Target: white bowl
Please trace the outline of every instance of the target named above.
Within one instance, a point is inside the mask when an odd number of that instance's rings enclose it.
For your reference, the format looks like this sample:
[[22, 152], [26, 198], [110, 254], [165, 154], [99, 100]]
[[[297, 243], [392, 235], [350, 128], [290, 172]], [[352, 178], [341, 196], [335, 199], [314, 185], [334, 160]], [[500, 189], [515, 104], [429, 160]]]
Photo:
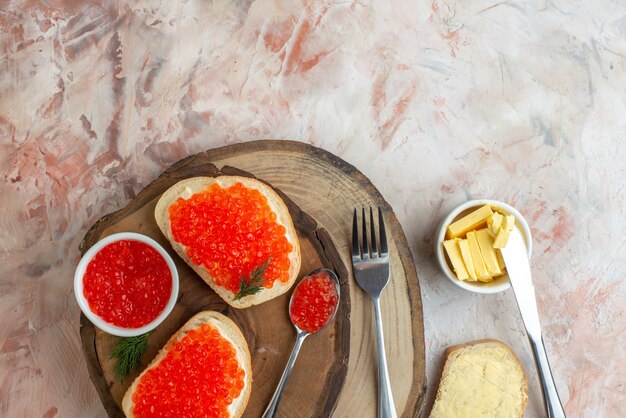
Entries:
[[[82, 311], [89, 320], [96, 326], [102, 330], [110, 334], [123, 337], [128, 337], [141, 335], [154, 329], [170, 314], [174, 307], [178, 296], [179, 288], [179, 277], [174, 262], [166, 251], [153, 239], [144, 235], [136, 233], [125, 232], [111, 235], [99, 241], [90, 248], [81, 259], [76, 269], [74, 279], [74, 291], [76, 299]], [[153, 321], [139, 328], [125, 328], [114, 325], [105, 321], [91, 310], [87, 301], [83, 293], [83, 279], [87, 266], [94, 256], [103, 248], [110, 243], [119, 241], [121, 240], [129, 240], [142, 242], [154, 248], [165, 260], [169, 268], [172, 279], [172, 289], [170, 297], [163, 310]]]
[[516, 220], [516, 225], [522, 234], [527, 248], [529, 259], [532, 251], [532, 243], [531, 232], [528, 224], [522, 215], [513, 207], [503, 202], [487, 199], [469, 200], [455, 208], [441, 223], [438, 230], [435, 246], [435, 251], [440, 268], [448, 279], [456, 285], [466, 290], [478, 293], [487, 294], [498, 293], [510, 288], [510, 280], [507, 273], [496, 278], [491, 282], [486, 283], [462, 281], [457, 278], [446, 258], [443, 246], [447, 228], [451, 223], [465, 215], [475, 208], [488, 204], [505, 214], [514, 215]]

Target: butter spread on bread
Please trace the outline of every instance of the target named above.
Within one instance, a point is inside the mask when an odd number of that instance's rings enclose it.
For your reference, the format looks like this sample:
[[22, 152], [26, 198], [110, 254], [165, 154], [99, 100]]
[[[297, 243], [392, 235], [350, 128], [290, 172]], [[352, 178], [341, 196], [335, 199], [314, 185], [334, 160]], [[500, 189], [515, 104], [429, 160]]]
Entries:
[[509, 347], [497, 340], [480, 340], [472, 343], [454, 346], [446, 349], [446, 359], [434, 405], [429, 418], [456, 418], [465, 417], [480, 418], [522, 418], [527, 404], [528, 383], [522, 365]]

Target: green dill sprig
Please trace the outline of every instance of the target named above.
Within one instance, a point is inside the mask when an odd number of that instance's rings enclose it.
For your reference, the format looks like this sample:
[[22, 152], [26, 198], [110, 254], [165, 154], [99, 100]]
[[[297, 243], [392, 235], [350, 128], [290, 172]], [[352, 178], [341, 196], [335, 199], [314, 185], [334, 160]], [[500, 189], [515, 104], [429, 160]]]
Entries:
[[271, 258], [268, 257], [265, 262], [261, 265], [254, 268], [250, 274], [248, 280], [240, 276], [240, 284], [239, 282], [240, 287], [238, 292], [232, 301], [236, 301], [248, 295], [253, 295], [257, 293], [263, 289], [264, 280], [263, 276], [270, 262]]
[[153, 332], [148, 332], [148, 333], [137, 336], [122, 338], [114, 347], [110, 357], [111, 358], [117, 359], [114, 370], [120, 379], [124, 379], [128, 374], [136, 370], [141, 356], [146, 350], [148, 346], [148, 336]]

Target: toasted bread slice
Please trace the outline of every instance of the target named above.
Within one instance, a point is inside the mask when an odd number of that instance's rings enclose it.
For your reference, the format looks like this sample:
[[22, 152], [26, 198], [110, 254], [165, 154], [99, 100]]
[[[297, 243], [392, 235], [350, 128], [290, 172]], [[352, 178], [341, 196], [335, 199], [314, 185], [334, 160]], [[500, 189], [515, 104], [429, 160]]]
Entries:
[[508, 346], [498, 340], [482, 340], [474, 342], [450, 347], [446, 350], [446, 359], [434, 405], [429, 418], [483, 417], [523, 418], [528, 398], [528, 382], [523, 368], [518, 359]]
[[252, 385], [252, 372], [250, 355], [246, 340], [237, 325], [231, 320], [225, 316], [217, 312], [211, 311], [204, 311], [195, 315], [184, 324], [168, 341], [148, 366], [133, 382], [127, 391], [122, 402], [122, 407], [126, 417], [131, 418], [136, 417], [133, 413], [134, 403], [132, 399], [133, 395], [141, 380], [147, 371], [157, 366], [169, 351], [191, 330], [199, 327], [204, 324], [208, 323], [217, 328], [223, 337], [230, 341], [236, 351], [240, 366], [245, 372], [245, 385], [238, 398], [234, 399], [232, 403], [229, 407], [230, 413], [230, 417], [234, 418], [242, 415], [245, 409], [249, 399]]
[[[195, 177], [178, 182], [167, 190], [160, 198], [155, 209], [155, 219], [160, 229], [170, 242], [173, 248], [186, 263], [193, 268], [212, 289], [229, 304], [236, 308], [244, 308], [262, 303], [272, 299], [288, 291], [296, 280], [299, 273], [301, 261], [300, 248], [296, 230], [291, 219], [287, 206], [273, 189], [260, 181], [254, 179], [236, 176], [221, 176], [217, 177]], [[216, 183], [222, 187], [227, 188], [237, 183], [242, 183], [245, 187], [257, 190], [265, 196], [270, 208], [276, 215], [276, 222], [284, 227], [286, 231], [285, 235], [292, 248], [289, 255], [290, 265], [288, 273], [289, 280], [283, 283], [278, 281], [274, 281], [272, 288], [265, 288], [256, 294], [246, 296], [238, 300], [234, 301], [235, 294], [223, 287], [216, 284], [215, 280], [204, 266], [195, 264], [189, 257], [184, 246], [174, 240], [171, 229], [169, 213], [169, 207], [179, 198], [189, 199], [192, 195], [204, 191], [214, 183]]]

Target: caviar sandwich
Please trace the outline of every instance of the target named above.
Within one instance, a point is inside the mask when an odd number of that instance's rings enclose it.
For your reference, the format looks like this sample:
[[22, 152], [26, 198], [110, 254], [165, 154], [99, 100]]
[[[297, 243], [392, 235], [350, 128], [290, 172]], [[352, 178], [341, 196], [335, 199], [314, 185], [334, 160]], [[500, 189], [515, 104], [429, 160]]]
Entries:
[[202, 278], [217, 294], [233, 307], [244, 308], [270, 300], [288, 291], [296, 280], [300, 267], [300, 249], [296, 231], [286, 205], [271, 187], [257, 180], [238, 176], [221, 176], [217, 177], [196, 177], [180, 181], [166, 191], [158, 201], [155, 211], [156, 222], [175, 250]]

